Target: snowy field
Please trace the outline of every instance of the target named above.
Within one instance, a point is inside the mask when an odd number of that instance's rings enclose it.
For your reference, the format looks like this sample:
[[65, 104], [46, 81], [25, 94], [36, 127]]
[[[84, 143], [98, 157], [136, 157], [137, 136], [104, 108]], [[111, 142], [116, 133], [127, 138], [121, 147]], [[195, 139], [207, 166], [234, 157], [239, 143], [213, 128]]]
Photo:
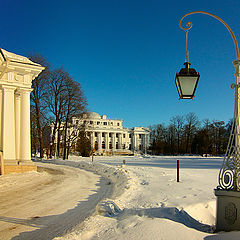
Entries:
[[[215, 221], [216, 199], [213, 191], [218, 184], [218, 175], [223, 159], [216, 157], [205, 158], [192, 156], [186, 157], [145, 156], [116, 156], [108, 157], [98, 156], [93, 158], [73, 157], [68, 160], [43, 160], [41, 163], [37, 162], [38, 166], [50, 168], [59, 172], [50, 175], [46, 172], [6, 175], [0, 177], [0, 192], [11, 195], [10, 189], [17, 194], [15, 187], [23, 188], [28, 181], [38, 186], [38, 190], [29, 197], [29, 193], [25, 192], [27, 204], [19, 205], [17, 197], [15, 203], [8, 201], [11, 206], [16, 205], [19, 212], [18, 218], [16, 218], [16, 209], [9, 213], [10, 218], [3, 217], [9, 209], [5, 207], [0, 214], [0, 234], [6, 230], [17, 231], [14, 238], [7, 238], [9, 232], [4, 235], [0, 235], [0, 239], [27, 239], [84, 240], [93, 240], [97, 239], [106, 240], [151, 240], [181, 240], [185, 239], [223, 240], [227, 239], [240, 240], [240, 232], [221, 233], [213, 234]], [[180, 182], [176, 181], [176, 160], [180, 159]], [[87, 218], [81, 223], [83, 210]], [[23, 210], [28, 205], [28, 212]], [[7, 226], [9, 222], [14, 225]], [[54, 185], [48, 183], [54, 181]], [[43, 207], [47, 205], [48, 209]]]
[[[170, 157], [141, 156], [137, 157], [94, 157], [93, 165], [90, 158], [71, 158], [72, 161], [80, 162], [84, 161], [89, 163], [81, 163], [85, 169], [91, 168], [95, 169], [100, 173], [108, 174], [110, 166], [115, 171], [108, 176], [115, 175], [117, 180], [116, 188], [113, 197], [103, 200], [98, 204], [96, 213], [85, 221], [84, 224], [77, 227], [70, 233], [58, 239], [80, 239], [84, 240], [93, 239], [110, 239], [123, 240], [130, 239], [137, 240], [160, 239], [164, 240], [199, 239], [209, 240], [236, 239], [240, 240], [240, 232], [222, 233], [214, 234], [215, 215], [216, 207], [216, 199], [213, 191], [218, 184], [218, 174], [223, 159], [216, 157], [203, 158], [201, 157]], [[176, 160], [180, 159], [180, 182], [176, 182]], [[123, 173], [127, 178], [127, 183], [123, 178]], [[124, 166], [123, 160], [127, 161]]]

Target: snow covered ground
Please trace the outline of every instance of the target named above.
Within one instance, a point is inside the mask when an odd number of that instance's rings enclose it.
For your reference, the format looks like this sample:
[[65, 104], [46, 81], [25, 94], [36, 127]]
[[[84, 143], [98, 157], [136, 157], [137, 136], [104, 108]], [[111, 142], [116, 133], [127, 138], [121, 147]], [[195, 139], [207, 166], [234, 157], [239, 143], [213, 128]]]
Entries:
[[[35, 221], [30, 227], [37, 228], [32, 233], [24, 232], [13, 239], [53, 239], [43, 237], [44, 232], [49, 231], [54, 228], [66, 228], [59, 234], [55, 235], [55, 240], [91, 240], [99, 239], [106, 240], [110, 239], [121, 240], [147, 240], [158, 239], [167, 240], [196, 239], [213, 240], [240, 239], [240, 232], [221, 233], [213, 234], [215, 221], [216, 199], [213, 190], [218, 184], [217, 180], [220, 167], [223, 159], [216, 157], [203, 158], [191, 156], [187, 157], [143, 156], [117, 156], [107, 157], [99, 156], [94, 158], [93, 163], [91, 158], [73, 157], [68, 160], [44, 160], [40, 165], [65, 172], [65, 165], [74, 167], [77, 178], [71, 179], [68, 173], [66, 182], [61, 178], [64, 184], [59, 191], [55, 191], [55, 197], [51, 196], [52, 201], [63, 197], [65, 202], [73, 196], [75, 197], [68, 204], [64, 204], [64, 209], [55, 203], [56, 209], [51, 212], [35, 213], [31, 216], [39, 216], [40, 218], [28, 220], [22, 215], [22, 222], [15, 222], [16, 227], [24, 222]], [[94, 208], [94, 213], [81, 224], [76, 224], [82, 214], [81, 201], [73, 191], [77, 186], [79, 180], [79, 192], [84, 191], [84, 201], [87, 193], [91, 196], [84, 202], [84, 208]], [[14, 183], [19, 182], [18, 175], [12, 176], [0, 176], [0, 183], [6, 191], [12, 181], [6, 181], [7, 178], [15, 179]], [[81, 182], [81, 169], [88, 170], [92, 172], [86, 180], [91, 182], [90, 188]], [[103, 192], [109, 197], [98, 197], [96, 210], [91, 198], [93, 191]], [[180, 182], [176, 181], [176, 159], [180, 159]], [[45, 224], [35, 224], [42, 219], [54, 219], [58, 220], [53, 223], [49, 221]], [[49, 176], [37, 173], [39, 182]], [[99, 189], [100, 176], [107, 178]], [[7, 219], [0, 219], [0, 228], [2, 223]], [[38, 238], [32, 238], [34, 233], [38, 234]], [[44, 201], [44, 194], [41, 194], [41, 201]], [[38, 180], [31, 177], [33, 183]], [[69, 191], [64, 194], [64, 187]], [[69, 229], [67, 222], [71, 222]]]
[[[116, 157], [94, 157], [93, 164], [89, 158], [71, 158], [72, 161], [80, 162], [84, 161], [90, 164], [84, 163], [84, 169], [88, 168], [97, 169], [98, 173], [109, 173], [109, 166], [115, 170], [110, 176], [115, 175], [117, 181], [117, 185], [114, 195], [111, 199], [105, 199], [98, 204], [96, 213], [85, 221], [83, 225], [77, 227], [70, 233], [62, 237], [54, 239], [60, 240], [67, 239], [80, 239], [84, 240], [93, 239], [112, 239], [121, 240], [132, 239], [137, 240], [141, 239], [145, 240], [160, 239], [166, 240], [197, 239], [211, 240], [236, 239], [240, 240], [240, 232], [222, 233], [214, 234], [215, 215], [216, 207], [216, 199], [213, 190], [218, 184], [217, 180], [220, 167], [222, 163], [223, 158], [213, 157], [206, 158], [198, 157], [170, 157], [160, 156]], [[180, 159], [180, 182], [176, 182], [176, 160]], [[123, 173], [127, 176], [128, 182], [123, 180]], [[122, 164], [125, 159], [126, 165]]]

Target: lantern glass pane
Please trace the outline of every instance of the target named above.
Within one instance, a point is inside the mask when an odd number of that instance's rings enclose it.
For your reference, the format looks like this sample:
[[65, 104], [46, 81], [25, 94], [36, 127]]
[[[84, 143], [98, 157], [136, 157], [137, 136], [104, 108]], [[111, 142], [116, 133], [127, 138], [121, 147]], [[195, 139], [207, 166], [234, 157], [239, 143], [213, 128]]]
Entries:
[[179, 79], [179, 83], [181, 88], [182, 95], [185, 96], [183, 95], [192, 96], [194, 93], [195, 88], [198, 78], [198, 76], [194, 77], [191, 77], [187, 76], [187, 77], [179, 76], [178, 79]]

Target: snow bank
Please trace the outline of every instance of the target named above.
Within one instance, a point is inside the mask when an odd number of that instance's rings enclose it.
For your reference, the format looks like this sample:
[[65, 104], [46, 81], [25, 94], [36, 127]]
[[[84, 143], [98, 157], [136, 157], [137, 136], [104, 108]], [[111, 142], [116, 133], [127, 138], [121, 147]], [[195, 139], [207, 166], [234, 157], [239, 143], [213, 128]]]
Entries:
[[[145, 240], [156, 239], [170, 240], [175, 239], [195, 239], [199, 240], [230, 239], [240, 239], [240, 235], [238, 232], [213, 234], [215, 218], [216, 199], [212, 190], [217, 186], [217, 179], [219, 168], [222, 162], [222, 158], [206, 158], [189, 156], [173, 157], [146, 156], [136, 157], [112, 157], [94, 157], [94, 163], [91, 163], [91, 158], [73, 158], [72, 160], [76, 166], [89, 170], [108, 178], [111, 184], [115, 184], [113, 195], [105, 199], [98, 204], [95, 214], [84, 221], [84, 224], [76, 227], [72, 232], [58, 239], [80, 239], [84, 240], [97, 239], [125, 239], [141, 239]], [[176, 183], [176, 159], [180, 159], [180, 182]], [[124, 159], [127, 165], [122, 165]]]

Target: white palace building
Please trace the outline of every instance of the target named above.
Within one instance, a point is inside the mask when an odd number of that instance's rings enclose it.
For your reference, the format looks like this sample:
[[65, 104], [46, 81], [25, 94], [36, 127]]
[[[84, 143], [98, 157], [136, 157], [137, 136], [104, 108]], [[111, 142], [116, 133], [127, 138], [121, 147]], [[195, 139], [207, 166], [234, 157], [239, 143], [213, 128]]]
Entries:
[[127, 154], [146, 153], [148, 147], [149, 141], [149, 129], [144, 127], [123, 128], [122, 124], [124, 120], [116, 120], [110, 119], [105, 115], [100, 116], [98, 113], [92, 112], [88, 112], [90, 113], [84, 114], [82, 118], [78, 118], [74, 117], [72, 120], [72, 127], [67, 134], [70, 134], [78, 128], [77, 126], [85, 126], [86, 135], [90, 138], [91, 142], [91, 146], [95, 154], [103, 155], [122, 154]]

